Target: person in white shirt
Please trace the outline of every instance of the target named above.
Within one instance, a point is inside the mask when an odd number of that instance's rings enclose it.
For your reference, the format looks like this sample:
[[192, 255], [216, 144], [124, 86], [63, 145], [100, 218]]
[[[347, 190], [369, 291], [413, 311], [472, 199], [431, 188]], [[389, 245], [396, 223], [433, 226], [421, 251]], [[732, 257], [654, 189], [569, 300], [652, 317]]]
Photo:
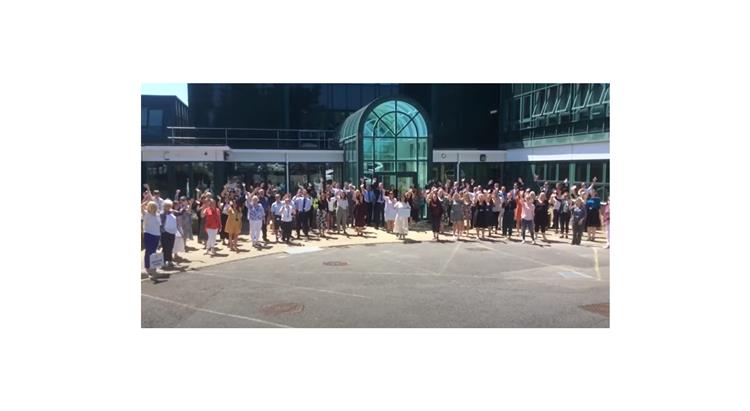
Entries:
[[149, 275], [152, 279], [156, 279], [156, 269], [151, 267], [150, 262], [150, 258], [152, 254], [156, 253], [160, 240], [161, 232], [161, 224], [159, 215], [157, 213], [157, 205], [155, 201], [147, 200], [142, 203], [143, 228], [144, 236], [145, 256], [144, 265]]
[[161, 242], [163, 251], [165, 266], [174, 267], [173, 256], [173, 249], [178, 228], [177, 219], [172, 210], [173, 202], [168, 199], [163, 202], [163, 210], [160, 216], [160, 221], [162, 233], [161, 234]]
[[401, 201], [397, 201], [394, 207], [396, 211], [395, 226], [395, 231], [399, 239], [405, 239], [408, 232], [408, 224], [411, 213], [411, 208], [406, 198], [406, 195], [402, 195]]
[[386, 225], [386, 232], [393, 233], [396, 216], [396, 211], [395, 206], [398, 200], [394, 198], [393, 191], [389, 190], [385, 199], [384, 208], [384, 214]]
[[282, 236], [282, 241], [288, 243], [291, 239], [292, 226], [292, 222], [294, 214], [294, 208], [291, 204], [288, 193], [284, 198], [284, 204], [279, 208], [279, 212], [281, 224]]

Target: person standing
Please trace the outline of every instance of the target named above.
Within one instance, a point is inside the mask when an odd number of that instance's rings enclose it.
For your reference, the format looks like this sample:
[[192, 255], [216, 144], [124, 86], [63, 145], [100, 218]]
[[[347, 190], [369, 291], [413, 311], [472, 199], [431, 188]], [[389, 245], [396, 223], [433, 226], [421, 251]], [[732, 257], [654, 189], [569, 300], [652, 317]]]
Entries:
[[144, 237], [145, 257], [144, 264], [147, 272], [152, 279], [156, 278], [156, 270], [150, 266], [150, 258], [152, 254], [156, 253], [160, 240], [161, 232], [161, 223], [159, 215], [157, 215], [157, 203], [151, 200], [147, 200], [142, 203], [143, 233]]
[[344, 234], [348, 236], [346, 230], [349, 213], [348, 209], [349, 205], [347, 194], [344, 190], [340, 190], [336, 202], [336, 229], [337, 233], [342, 230]]
[[386, 231], [391, 234], [394, 230], [394, 224], [396, 217], [396, 211], [395, 206], [397, 201], [394, 197], [393, 191], [389, 190], [385, 199], [384, 206], [384, 216], [386, 224]]
[[479, 193], [476, 198], [474, 224], [476, 231], [477, 238], [480, 238], [480, 232], [482, 239], [485, 239], [485, 229], [488, 228], [491, 230], [494, 215], [492, 211], [492, 205], [487, 200], [487, 194]]
[[216, 202], [213, 198], [209, 198], [206, 203], [206, 205], [202, 210], [202, 215], [205, 221], [205, 227], [207, 235], [206, 248], [206, 252], [203, 254], [216, 254], [216, 238], [217, 232], [222, 228], [221, 223], [220, 210], [216, 207]]
[[439, 236], [442, 216], [443, 212], [442, 203], [438, 198], [437, 193], [433, 191], [429, 196], [427, 208], [433, 234], [433, 238], [435, 241], [439, 241]]
[[377, 229], [385, 225], [384, 211], [385, 205], [385, 192], [384, 187], [382, 182], [379, 182], [376, 188], [373, 189], [373, 211], [374, 227]]
[[328, 227], [327, 221], [328, 207], [328, 193], [323, 190], [318, 192], [317, 205], [317, 217], [318, 229], [319, 237], [325, 238], [325, 233]]
[[558, 196], [561, 196], [561, 193], [557, 192], [557, 193], [552, 194], [551, 199], [550, 198], [552, 204], [553, 210], [553, 223], [552, 227], [555, 231], [555, 234], [557, 234], [559, 230], [560, 226], [560, 210], [562, 203]]
[[261, 227], [263, 241], [267, 243], [269, 242], [267, 235], [267, 227], [272, 218], [271, 207], [270, 208], [271, 203], [270, 199], [266, 194], [266, 193], [263, 189], [259, 189], [257, 193], [258, 198], [258, 202], [263, 208], [264, 212], [264, 216]]
[[575, 205], [572, 207], [571, 212], [572, 215], [571, 222], [573, 230], [573, 236], [571, 244], [576, 245], [580, 245], [582, 237], [583, 232], [585, 228], [586, 220], [587, 209], [582, 198], [578, 197], [575, 201]]
[[366, 224], [366, 216], [367, 210], [366, 206], [363, 201], [361, 192], [355, 190], [354, 197], [354, 223], [356, 232], [358, 236], [363, 236], [364, 228]]
[[283, 205], [280, 194], [276, 193], [275, 196], [275, 202], [271, 206], [271, 213], [273, 217], [273, 230], [275, 235], [276, 243], [280, 242], [279, 241], [279, 237], [281, 232], [281, 227], [280, 210]]
[[289, 243], [291, 239], [292, 226], [292, 222], [294, 213], [294, 208], [291, 204], [288, 193], [284, 198], [284, 203], [279, 209], [279, 217], [281, 226], [282, 238], [282, 242]]
[[525, 236], [526, 229], [528, 229], [532, 240], [532, 244], [536, 244], [534, 232], [534, 217], [536, 198], [534, 193], [532, 192], [526, 194], [521, 202], [521, 232], [522, 244], [526, 243]]
[[454, 193], [450, 209], [450, 218], [452, 225], [453, 235], [455, 240], [460, 240], [460, 237], [463, 231], [464, 209], [464, 204], [460, 197], [458, 193]]
[[549, 203], [547, 200], [546, 195], [543, 191], [539, 196], [538, 200], [535, 204], [534, 217], [534, 229], [535, 233], [541, 231], [543, 241], [547, 242], [546, 236], [545, 234], [546, 230], [549, 225]]
[[495, 187], [492, 192], [492, 221], [490, 227], [490, 236], [494, 230], [496, 235], [499, 233], [501, 228], [502, 205], [504, 199], [498, 183], [495, 183]]
[[508, 240], [510, 240], [512, 235], [513, 227], [516, 225], [515, 220], [515, 214], [517, 206], [516, 201], [514, 196], [508, 195], [503, 205], [502, 228], [502, 235], [507, 237]]
[[[222, 192], [220, 196], [221, 200], [219, 207], [221, 210], [221, 223], [222, 227], [226, 227], [226, 224], [228, 219], [229, 213], [228, 211], [230, 207], [229, 202], [231, 196], [227, 189], [227, 185], [225, 185]], [[226, 245], [229, 235], [223, 230], [219, 233], [221, 239], [222, 245]]]
[[242, 213], [237, 206], [235, 199], [230, 199], [229, 204], [227, 222], [224, 230], [228, 236], [229, 244], [229, 249], [233, 251], [238, 251], [238, 237], [242, 228]]
[[295, 208], [295, 214], [297, 239], [300, 239], [300, 228], [304, 233], [308, 241], [309, 239], [309, 213], [312, 208], [312, 201], [305, 189], [300, 189], [297, 196], [293, 200]]
[[259, 199], [257, 195], [253, 195], [250, 200], [249, 204], [247, 204], [249, 225], [252, 244], [252, 246], [256, 247], [260, 246], [260, 237], [264, 216], [265, 218], [265, 211], [262, 205], [259, 204]]
[[411, 213], [409, 202], [407, 199], [407, 195], [403, 193], [401, 200], [397, 202], [394, 207], [396, 211], [395, 227], [394, 227], [398, 238], [404, 240], [408, 234], [408, 228], [409, 220]]
[[587, 209], [586, 222], [586, 228], [588, 232], [588, 241], [595, 241], [596, 231], [597, 229], [601, 228], [601, 218], [600, 213], [601, 205], [601, 201], [596, 190], [591, 190], [590, 193], [591, 197], [587, 199], [585, 204]]
[[568, 238], [569, 231], [569, 227], [571, 215], [571, 205], [569, 199], [567, 198], [568, 194], [567, 192], [563, 192], [558, 200], [560, 207], [560, 214], [559, 218], [560, 230], [560, 238]]
[[172, 210], [173, 202], [168, 199], [163, 202], [163, 210], [160, 216], [161, 234], [161, 243], [163, 251], [165, 266], [174, 267], [173, 256], [173, 250], [177, 232], [177, 219]]
[[608, 196], [606, 204], [602, 207], [602, 220], [605, 226], [607, 239], [606, 244], [604, 248], [606, 249], [610, 248], [610, 209], [611, 197]]
[[[365, 221], [367, 225], [373, 225], [374, 209], [374, 204], [373, 200], [374, 194], [373, 188], [371, 185], [361, 184], [360, 188], [366, 210]], [[355, 210], [355, 215], [356, 213], [356, 208]], [[356, 214], [355, 216], [355, 221], [356, 219]]]

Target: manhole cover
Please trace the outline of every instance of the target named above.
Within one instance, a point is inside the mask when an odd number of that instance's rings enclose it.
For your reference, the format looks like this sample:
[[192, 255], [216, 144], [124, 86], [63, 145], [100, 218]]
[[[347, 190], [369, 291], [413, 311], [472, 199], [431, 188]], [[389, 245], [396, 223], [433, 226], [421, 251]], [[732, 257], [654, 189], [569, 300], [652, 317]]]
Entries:
[[324, 264], [322, 265], [331, 266], [343, 266], [348, 265], [348, 263], [343, 261], [327, 261], [322, 263]]
[[581, 308], [590, 312], [604, 316], [609, 318], [609, 303], [597, 303], [599, 304], [594, 304], [579, 306]]
[[478, 247], [468, 247], [467, 250], [472, 251], [490, 251], [489, 249]]
[[296, 314], [302, 312], [304, 308], [304, 305], [295, 303], [279, 303], [277, 304], [264, 305], [261, 309], [261, 313], [268, 315], [291, 314]]

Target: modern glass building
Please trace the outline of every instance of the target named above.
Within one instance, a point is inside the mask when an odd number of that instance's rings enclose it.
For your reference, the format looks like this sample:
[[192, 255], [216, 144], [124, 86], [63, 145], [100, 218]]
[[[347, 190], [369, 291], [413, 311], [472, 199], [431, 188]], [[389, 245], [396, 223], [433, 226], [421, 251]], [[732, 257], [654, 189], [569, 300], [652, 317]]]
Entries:
[[490, 179], [509, 186], [519, 176], [529, 183], [535, 179], [555, 181], [567, 178], [573, 184], [583, 184], [597, 177], [604, 198], [608, 194], [611, 174], [609, 147], [610, 84], [604, 83], [525, 83], [521, 84], [188, 84], [190, 125], [183, 120], [161, 115], [146, 98], [142, 102], [142, 180], [170, 194], [175, 188], [220, 187], [229, 179], [242, 180], [250, 184], [267, 181], [293, 188], [302, 182], [315, 182], [322, 178], [339, 181], [377, 178], [389, 187], [402, 189], [412, 184], [421, 187], [433, 180], [474, 178], [477, 184], [486, 184]]
[[398, 188], [399, 192], [404, 192], [413, 186], [422, 187], [427, 184], [427, 178], [429, 167], [429, 153], [432, 147], [429, 123], [426, 114], [419, 104], [410, 99], [402, 97], [375, 99], [346, 118], [337, 133], [337, 138], [344, 151], [344, 170], [343, 179], [351, 181], [358, 181], [363, 178], [368, 182], [376, 179], [387, 187]]

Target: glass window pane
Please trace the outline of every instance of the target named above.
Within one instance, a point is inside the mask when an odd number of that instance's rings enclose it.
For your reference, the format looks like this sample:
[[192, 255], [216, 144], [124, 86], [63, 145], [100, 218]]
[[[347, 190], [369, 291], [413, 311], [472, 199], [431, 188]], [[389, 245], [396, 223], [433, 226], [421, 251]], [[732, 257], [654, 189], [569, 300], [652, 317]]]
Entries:
[[364, 137], [363, 139], [362, 148], [363, 156], [364, 160], [372, 160], [373, 158], [374, 149], [373, 144], [373, 140], [372, 138]]
[[547, 101], [546, 106], [544, 109], [544, 114], [549, 114], [553, 113], [555, 104], [557, 103], [558, 89], [557, 87], [550, 87], [547, 92]]
[[428, 144], [426, 139], [418, 139], [418, 149], [417, 151], [418, 159], [422, 160], [426, 160], [428, 158], [427, 155], [427, 148]]
[[428, 137], [427, 126], [427, 125], [424, 118], [421, 114], [417, 114], [413, 119], [414, 123], [416, 127], [416, 135], [419, 137]]
[[391, 138], [375, 138], [375, 160], [395, 160], [395, 140]]
[[[381, 117], [375, 124], [374, 133], [375, 136], [384, 137], [386, 136], [393, 137], [395, 136], [390, 122]], [[393, 115], [391, 112], [391, 120], [393, 120]]]
[[581, 108], [585, 105], [585, 100], [587, 96], [589, 89], [589, 84], [576, 84], [576, 93], [572, 109]]
[[143, 107], [142, 106], [141, 119], [142, 120], [141, 123], [142, 127], [143, 127], [147, 126], [148, 110], [147, 108]]
[[402, 172], [416, 172], [417, 170], [417, 162], [415, 161], [398, 161], [397, 164], [397, 171]]
[[592, 161], [590, 164], [590, 179], [597, 178], [599, 182], [602, 182], [603, 176], [603, 171], [604, 163], [600, 161]]
[[417, 139], [413, 138], [399, 138], [397, 141], [397, 160], [417, 160]]
[[395, 112], [396, 110], [396, 101], [394, 100], [390, 100], [380, 104], [372, 110], [377, 116], [381, 117], [385, 114], [391, 112]]
[[415, 127], [407, 127], [407, 124], [411, 124], [411, 117], [399, 112], [395, 115], [396, 122], [394, 130], [398, 136], [402, 136], [409, 137], [416, 137], [416, 131]]
[[588, 104], [589, 106], [596, 105], [600, 104], [604, 93], [604, 85], [600, 83], [596, 83], [591, 85], [591, 96]]
[[153, 109], [149, 111], [149, 118], [148, 125], [150, 126], [161, 127], [162, 125], [162, 119], [163, 111], [161, 110], [157, 110]]
[[410, 118], [414, 116], [418, 111], [417, 108], [410, 104], [406, 102], [402, 101], [398, 101], [397, 104], [397, 110], [404, 113]]
[[418, 184], [417, 184], [420, 188], [424, 188], [424, 187], [427, 183], [427, 162], [421, 161], [418, 164]]
[[571, 96], [571, 84], [563, 84], [561, 87], [560, 101], [557, 108], [557, 112], [565, 111], [569, 108], [570, 104]]

